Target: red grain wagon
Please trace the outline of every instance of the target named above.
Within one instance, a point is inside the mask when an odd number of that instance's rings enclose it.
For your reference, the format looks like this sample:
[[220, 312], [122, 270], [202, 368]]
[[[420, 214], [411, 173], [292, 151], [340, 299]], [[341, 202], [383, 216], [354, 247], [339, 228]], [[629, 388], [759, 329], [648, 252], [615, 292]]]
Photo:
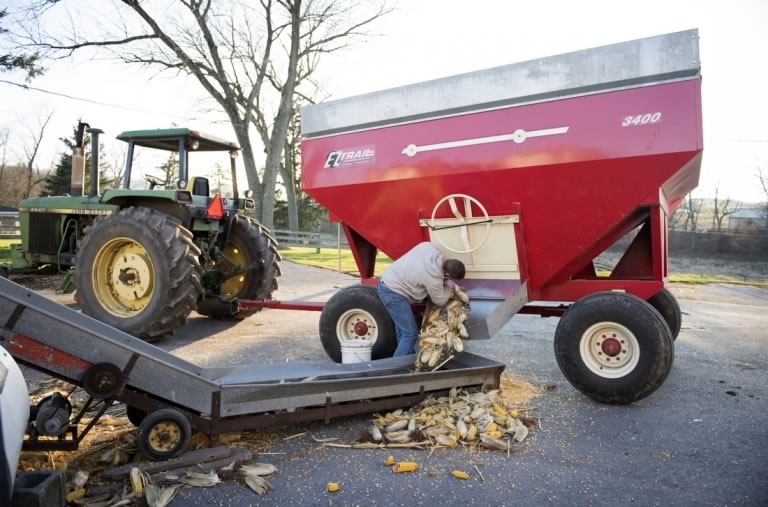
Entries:
[[[340, 291], [325, 307], [321, 319], [321, 337], [327, 353], [338, 362], [340, 342], [362, 338], [375, 339], [374, 358], [392, 354], [394, 341], [393, 327], [372, 288], [376, 254], [379, 250], [395, 260], [421, 241], [432, 241], [447, 257], [461, 259], [467, 266], [466, 290], [472, 299], [471, 338], [489, 338], [517, 312], [561, 317], [555, 336], [555, 353], [562, 372], [574, 386], [597, 401], [626, 404], [649, 395], [665, 380], [673, 361], [673, 341], [680, 329], [680, 308], [664, 286], [667, 275], [667, 220], [698, 181], [703, 150], [700, 69], [697, 29], [569, 53], [309, 106], [302, 110], [302, 178], [304, 190], [328, 209], [332, 219], [341, 222], [365, 284]], [[610, 274], [597, 271], [594, 259], [632, 230], [634, 238]]]

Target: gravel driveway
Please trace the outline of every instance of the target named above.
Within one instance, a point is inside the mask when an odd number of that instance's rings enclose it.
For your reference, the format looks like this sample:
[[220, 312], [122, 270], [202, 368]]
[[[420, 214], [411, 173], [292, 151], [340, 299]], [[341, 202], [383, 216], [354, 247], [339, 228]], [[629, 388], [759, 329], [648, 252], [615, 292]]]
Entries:
[[[671, 286], [684, 312], [683, 328], [676, 344], [675, 365], [665, 384], [654, 395], [630, 406], [615, 407], [596, 404], [573, 389], [560, 374], [553, 354], [553, 334], [558, 320], [517, 315], [492, 341], [468, 342], [467, 350], [507, 363], [507, 372], [534, 384], [558, 384], [535, 401], [543, 426], [508, 459], [502, 453], [439, 450], [430, 457], [420, 451], [387, 452], [321, 448], [307, 436], [285, 442], [279, 437], [309, 431], [319, 437], [337, 436], [348, 442], [366, 428], [366, 417], [278, 429], [272, 451], [287, 454], [260, 457], [278, 466], [269, 495], [261, 499], [239, 483], [231, 482], [212, 488], [183, 490], [171, 505], [435, 505], [591, 504], [686, 505], [768, 505], [768, 290], [742, 286], [712, 285], [708, 286]], [[246, 321], [235, 324], [192, 317], [188, 326], [157, 345], [204, 366], [300, 361], [327, 361], [317, 334], [318, 313], [266, 310]], [[358, 282], [354, 277], [285, 262], [278, 299], [326, 300], [336, 289]], [[396, 475], [381, 464], [388, 454], [422, 464], [418, 473]], [[454, 468], [473, 473], [471, 481], [459, 481], [449, 476]], [[341, 482], [342, 491], [332, 495], [323, 491], [327, 481]], [[485, 481], [479, 479], [474, 465], [481, 470]]]

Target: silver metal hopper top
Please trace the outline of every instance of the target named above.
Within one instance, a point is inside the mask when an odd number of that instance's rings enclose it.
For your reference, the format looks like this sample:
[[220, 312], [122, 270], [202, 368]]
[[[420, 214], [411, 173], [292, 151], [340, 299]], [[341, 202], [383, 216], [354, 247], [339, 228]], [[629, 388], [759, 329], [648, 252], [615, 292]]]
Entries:
[[700, 75], [698, 28], [542, 58], [438, 79], [302, 107], [301, 128], [303, 136], [312, 137], [368, 128], [478, 110], [597, 92], [603, 90], [645, 85], [669, 80], [696, 77]]

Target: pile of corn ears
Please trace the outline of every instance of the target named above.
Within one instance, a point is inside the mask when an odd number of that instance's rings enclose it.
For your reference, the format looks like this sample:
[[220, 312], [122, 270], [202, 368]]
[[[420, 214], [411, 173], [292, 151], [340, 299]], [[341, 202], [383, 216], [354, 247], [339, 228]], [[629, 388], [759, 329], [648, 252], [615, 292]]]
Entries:
[[469, 334], [465, 325], [470, 307], [468, 296], [456, 286], [445, 306], [431, 308], [426, 317], [419, 339], [419, 350], [416, 361], [416, 370], [420, 371], [429, 368], [435, 368], [446, 360], [455, 352], [462, 352], [464, 348], [462, 339], [468, 338]]
[[418, 405], [406, 411], [400, 409], [375, 419], [369, 430], [370, 438], [375, 442], [401, 444], [417, 442], [427, 442], [434, 447], [455, 448], [459, 443], [470, 446], [479, 445], [486, 448], [506, 451], [510, 450], [513, 442], [522, 442], [528, 435], [532, 421], [525, 418], [521, 418], [517, 409], [507, 406], [497, 390], [486, 392], [470, 392], [453, 388], [448, 395], [438, 398], [428, 398]]

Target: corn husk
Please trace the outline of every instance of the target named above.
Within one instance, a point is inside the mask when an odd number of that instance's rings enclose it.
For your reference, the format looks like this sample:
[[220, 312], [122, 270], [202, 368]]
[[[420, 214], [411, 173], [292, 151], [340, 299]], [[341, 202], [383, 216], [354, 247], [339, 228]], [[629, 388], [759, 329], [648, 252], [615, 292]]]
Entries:
[[385, 462], [385, 465], [390, 466], [391, 466], [397, 463], [394, 457], [390, 455], [391, 456], [388, 456]]
[[240, 467], [239, 472], [243, 475], [252, 475], [263, 476], [270, 475], [278, 471], [275, 466], [270, 464], [262, 463], [255, 463], [257, 464], [243, 465]]
[[213, 487], [221, 482], [215, 470], [212, 470], [208, 473], [190, 472], [186, 472], [186, 476], [182, 477], [181, 482], [187, 485], [195, 487]]
[[139, 497], [143, 495], [144, 487], [144, 477], [141, 471], [138, 468], [134, 467], [130, 469], [129, 476], [132, 493], [136, 496]]
[[175, 496], [180, 486], [176, 485], [168, 487], [161, 487], [150, 483], [146, 485], [145, 492], [145, 499], [149, 507], [166, 507]]
[[257, 475], [250, 474], [245, 476], [245, 481], [248, 486], [255, 492], [259, 495], [263, 495], [267, 493], [271, 488], [270, 484], [267, 480], [262, 477]]

